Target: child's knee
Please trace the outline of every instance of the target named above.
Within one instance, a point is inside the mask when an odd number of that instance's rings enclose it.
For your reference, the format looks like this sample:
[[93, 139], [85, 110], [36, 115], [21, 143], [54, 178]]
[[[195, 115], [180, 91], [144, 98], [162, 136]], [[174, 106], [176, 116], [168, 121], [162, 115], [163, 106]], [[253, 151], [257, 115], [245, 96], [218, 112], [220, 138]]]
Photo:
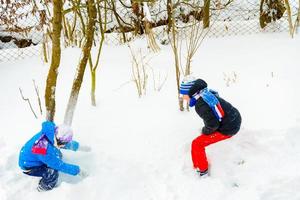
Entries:
[[197, 137], [199, 138], [194, 139], [192, 143], [192, 149], [199, 148], [204, 148], [204, 144], [202, 140], [200, 139], [202, 138]]
[[51, 168], [47, 168], [44, 172], [42, 176], [45, 180], [50, 180], [57, 179], [58, 177], [58, 171]]
[[39, 190], [44, 191], [52, 190], [56, 185], [57, 184], [59, 175], [58, 171], [50, 168], [49, 167], [43, 175], [43, 178], [40, 180], [38, 188]]

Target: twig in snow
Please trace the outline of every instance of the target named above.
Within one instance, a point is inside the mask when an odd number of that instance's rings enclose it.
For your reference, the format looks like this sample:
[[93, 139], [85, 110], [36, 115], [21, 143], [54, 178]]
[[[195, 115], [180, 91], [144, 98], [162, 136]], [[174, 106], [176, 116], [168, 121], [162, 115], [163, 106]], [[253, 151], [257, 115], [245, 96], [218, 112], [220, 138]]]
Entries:
[[34, 111], [31, 105], [29, 98], [25, 98], [23, 95], [21, 88], [19, 88], [20, 93], [23, 100], [28, 102], [29, 105], [31, 110], [37, 120], [37, 116]]
[[34, 87], [37, 95], [38, 101], [40, 112], [41, 116], [43, 114], [42, 110], [41, 101], [38, 88], [35, 83], [35, 80], [33, 80]]

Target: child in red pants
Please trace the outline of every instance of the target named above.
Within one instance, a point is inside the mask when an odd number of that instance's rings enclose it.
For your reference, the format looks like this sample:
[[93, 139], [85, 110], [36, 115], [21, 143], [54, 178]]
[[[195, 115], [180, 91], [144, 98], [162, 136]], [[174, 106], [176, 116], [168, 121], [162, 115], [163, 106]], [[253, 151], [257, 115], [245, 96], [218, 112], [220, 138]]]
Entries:
[[240, 128], [242, 119], [240, 114], [238, 110], [229, 103], [220, 97], [216, 91], [211, 90], [207, 88], [207, 83], [201, 79], [193, 80], [189, 80], [184, 80], [181, 84], [180, 89], [180, 93], [183, 97], [183, 98], [189, 102], [189, 106], [191, 107], [195, 106], [195, 109], [198, 115], [203, 119], [204, 125], [202, 129], [202, 133], [200, 136], [193, 140], [191, 154], [194, 167], [201, 177], [208, 174], [208, 164], [206, 155], [205, 151], [205, 147], [211, 144], [230, 138], [238, 132]]

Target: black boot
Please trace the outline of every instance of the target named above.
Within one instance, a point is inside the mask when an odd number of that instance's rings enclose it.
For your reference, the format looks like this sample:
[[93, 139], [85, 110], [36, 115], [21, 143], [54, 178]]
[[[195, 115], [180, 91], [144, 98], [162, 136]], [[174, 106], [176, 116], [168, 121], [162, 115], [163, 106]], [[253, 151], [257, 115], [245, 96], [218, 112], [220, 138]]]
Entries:
[[201, 177], [207, 177], [208, 175], [208, 169], [203, 171], [197, 170], [197, 172], [200, 176]]

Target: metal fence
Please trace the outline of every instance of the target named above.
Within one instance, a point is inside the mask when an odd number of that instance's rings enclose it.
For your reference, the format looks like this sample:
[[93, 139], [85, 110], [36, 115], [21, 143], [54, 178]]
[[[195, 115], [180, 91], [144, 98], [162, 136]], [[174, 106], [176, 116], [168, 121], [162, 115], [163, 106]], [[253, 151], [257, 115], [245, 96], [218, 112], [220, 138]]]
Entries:
[[[220, 14], [216, 12], [212, 13], [217, 20], [216, 23], [211, 28], [209, 35], [209, 37], [216, 37], [234, 35], [240, 35], [260, 33], [288, 32], [289, 30], [287, 11], [281, 18], [275, 22], [269, 23], [265, 28], [261, 28], [259, 19], [260, 15], [260, 1], [253, 1], [247, 0], [249, 1], [239, 1], [241, 2], [232, 1], [234, 2], [225, 8], [227, 9], [222, 10]], [[290, 1], [292, 11], [296, 16], [298, 9], [298, 3], [295, 1]]]
[[[0, 18], [0, 62], [9, 61], [17, 59], [21, 59], [42, 54], [43, 29], [41, 26], [41, 21], [43, 18], [44, 6], [31, 3], [28, 5], [24, 6], [19, 9], [19, 14], [15, 13], [17, 26], [13, 29], [5, 25], [3, 14]], [[288, 35], [289, 28], [286, 12], [283, 17], [275, 22], [269, 23], [266, 27], [262, 29], [259, 22], [260, 10], [260, 5], [259, 1], [249, 0], [236, 0], [227, 5], [223, 10], [211, 10], [211, 16], [212, 24], [207, 37], [222, 37], [230, 35], [240, 35], [271, 32], [286, 32]], [[120, 44], [121, 38], [120, 34], [115, 33], [111, 33], [105, 35], [107, 44]], [[157, 39], [161, 39], [166, 33], [163, 27], [153, 29]], [[129, 16], [131, 12], [130, 8], [119, 8], [118, 13], [123, 17]], [[298, 2], [295, 0], [290, 1], [292, 12], [295, 15], [298, 11]], [[0, 4], [0, 13], [7, 13], [7, 5], [3, 4]], [[163, 13], [163, 8], [159, 4], [156, 13], [156, 18], [160, 17], [158, 13]], [[27, 31], [19, 31], [23, 29]], [[132, 34], [131, 37], [135, 37]]]
[[42, 40], [43, 36], [43, 30], [42, 23], [45, 23], [44, 18], [45, 9], [42, 4], [37, 4], [37, 1], [27, 0], [21, 0], [23, 1], [13, 0], [5, 1], [1, 0], [0, 5], [0, 62], [13, 60], [18, 59], [22, 59], [36, 55], [40, 53], [39, 45]]

